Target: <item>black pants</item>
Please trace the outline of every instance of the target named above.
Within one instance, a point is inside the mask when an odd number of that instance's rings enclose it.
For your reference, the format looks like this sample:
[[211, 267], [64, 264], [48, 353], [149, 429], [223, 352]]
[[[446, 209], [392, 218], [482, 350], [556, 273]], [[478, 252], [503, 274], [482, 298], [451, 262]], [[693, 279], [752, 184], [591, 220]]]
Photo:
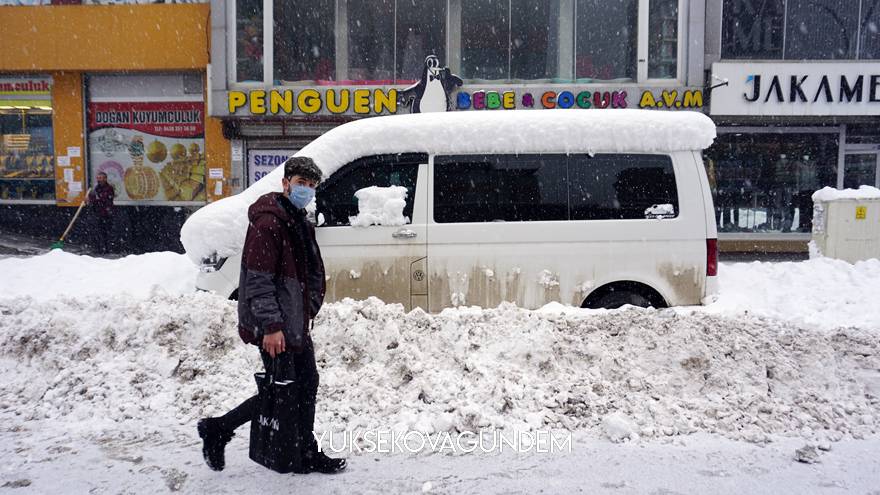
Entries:
[[94, 217], [94, 225], [93, 229], [94, 233], [95, 252], [99, 254], [109, 254], [111, 251], [111, 239], [113, 235], [113, 218], [109, 215], [96, 214]]
[[[297, 354], [288, 351], [276, 356], [274, 360], [264, 350], [260, 351], [266, 373], [272, 372], [274, 367], [276, 374], [276, 380], [294, 380], [295, 388], [298, 406], [293, 420], [296, 421], [302, 436], [301, 443], [304, 447], [303, 453], [317, 451], [317, 444], [313, 435], [317, 392], [319, 381], [319, 376], [315, 360], [313, 343], [310, 336], [306, 335], [303, 351]], [[253, 417], [258, 398], [256, 394], [225, 415], [220, 418], [222, 427], [230, 432], [250, 421]]]

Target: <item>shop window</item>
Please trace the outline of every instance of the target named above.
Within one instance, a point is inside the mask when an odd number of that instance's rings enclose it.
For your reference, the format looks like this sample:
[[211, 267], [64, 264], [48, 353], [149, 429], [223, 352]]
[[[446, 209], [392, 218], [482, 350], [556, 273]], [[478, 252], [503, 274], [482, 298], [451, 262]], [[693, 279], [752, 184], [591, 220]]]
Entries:
[[720, 133], [714, 144], [705, 154], [705, 163], [713, 193], [719, 232], [810, 232], [812, 227], [812, 193], [823, 187], [837, 185], [838, 133], [800, 133], [788, 131], [784, 133]]
[[723, 5], [722, 49], [722, 58], [733, 59], [782, 59], [785, 4], [785, 0], [724, 0]]
[[[52, 109], [48, 106], [34, 106], [24, 105], [25, 102], [9, 102], [0, 100], [0, 201], [15, 200], [55, 200], [55, 176], [52, 119]], [[6, 103], [17, 103], [14, 106]]]
[[349, 218], [359, 214], [358, 201], [354, 195], [358, 190], [372, 186], [386, 187], [393, 186], [407, 187], [408, 193], [403, 213], [410, 224], [412, 219], [419, 163], [427, 163], [427, 156], [420, 154], [400, 154], [398, 155], [377, 155], [359, 159], [343, 167], [318, 187], [316, 194], [317, 211], [323, 216], [322, 226], [349, 226]]
[[438, 223], [515, 221], [547, 221], [568, 219], [566, 155], [468, 155], [435, 157], [434, 186], [434, 221]]
[[274, 0], [274, 46], [273, 53], [274, 79], [281, 84], [306, 81], [330, 81], [336, 79], [335, 68], [336, 53], [334, 28], [336, 15], [334, 0], [306, 0], [294, 2]]
[[412, 82], [420, 78], [425, 66], [425, 58], [432, 54], [445, 58], [446, 2], [439, 0], [347, 0], [348, 30], [348, 79], [356, 83], [385, 84]]
[[523, 80], [550, 79], [557, 76], [559, 42], [558, 27], [560, 13], [559, 1], [531, 0], [478, 0], [463, 2], [461, 16], [461, 70], [463, 77], [470, 79], [494, 80], [515, 79]]
[[869, 153], [848, 153], [845, 155], [843, 185], [844, 188], [858, 189], [861, 185], [876, 186], [878, 155], [875, 151]]
[[859, 59], [880, 59], [880, 0], [862, 0], [860, 28], [860, 48]]
[[236, 80], [240, 82], [257, 81], [263, 81], [263, 4], [262, 0], [236, 0]]
[[193, 85], [194, 78], [201, 75], [190, 73], [174, 74], [112, 75], [93, 75], [88, 77], [87, 131], [89, 176], [92, 187], [99, 173], [105, 174], [110, 185], [114, 187], [117, 204], [204, 204], [208, 195], [204, 127], [205, 106], [201, 88]]
[[394, 0], [348, 0], [347, 5], [348, 27], [348, 78], [355, 81], [371, 84], [389, 84], [393, 82], [394, 54]]
[[880, 143], [880, 128], [875, 124], [848, 124], [846, 127], [846, 142], [852, 144], [875, 144]]
[[558, 54], [559, 47], [558, 38], [559, 2], [542, 0], [511, 1], [510, 68], [510, 78], [521, 80], [549, 79], [557, 76]]
[[508, 75], [509, 19], [509, 0], [475, 0], [462, 3], [461, 24], [461, 68], [462, 76], [469, 79], [484, 79], [493, 80], [506, 79]]
[[449, 63], [445, 60], [446, 54], [446, 0], [399, 0], [396, 7], [396, 64], [397, 70], [396, 75], [397, 83], [409, 83], [419, 79], [423, 71], [425, 59], [428, 55], [436, 55], [442, 63]]
[[863, 59], [880, 58], [880, 0], [723, 0], [722, 59], [776, 59], [799, 60]]
[[788, 12], [785, 47], [785, 59], [854, 59], [858, 34], [859, 1], [853, 0], [788, 0], [787, 5]]
[[637, 42], [638, 36], [638, 0], [577, 0], [575, 47], [575, 77], [582, 80], [603, 80], [636, 81]]
[[649, 8], [648, 78], [653, 79], [677, 79], [678, 45], [678, 6], [679, 0], [650, 0]]
[[671, 209], [660, 210], [670, 217], [678, 214], [678, 198], [672, 161], [669, 156], [661, 155], [626, 154], [598, 154], [593, 156], [585, 155], [572, 155], [569, 164], [569, 187], [570, 215], [572, 220], [646, 219], [645, 211], [655, 205], [669, 205]]

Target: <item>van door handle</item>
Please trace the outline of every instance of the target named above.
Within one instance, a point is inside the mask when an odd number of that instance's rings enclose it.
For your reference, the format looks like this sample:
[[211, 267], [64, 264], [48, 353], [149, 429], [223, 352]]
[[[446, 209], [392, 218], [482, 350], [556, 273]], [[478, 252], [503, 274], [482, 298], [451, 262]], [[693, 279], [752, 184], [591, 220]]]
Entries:
[[399, 239], [411, 239], [417, 237], [417, 233], [415, 231], [408, 229], [400, 229], [392, 234], [392, 237]]

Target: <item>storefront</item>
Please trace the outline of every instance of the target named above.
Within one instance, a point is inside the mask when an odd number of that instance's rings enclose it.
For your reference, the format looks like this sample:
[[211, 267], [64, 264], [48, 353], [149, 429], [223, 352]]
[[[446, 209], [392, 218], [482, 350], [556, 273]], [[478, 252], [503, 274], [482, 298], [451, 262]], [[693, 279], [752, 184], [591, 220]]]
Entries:
[[705, 154], [707, 171], [714, 186], [717, 220], [722, 239], [747, 241], [758, 240], [777, 240], [778, 249], [803, 249], [812, 229], [812, 192], [826, 186], [839, 188], [878, 185], [878, 154], [880, 150], [880, 64], [850, 63], [735, 64], [725, 63], [713, 65], [713, 75], [729, 80], [729, 86], [714, 90], [710, 115], [719, 124], [717, 141]]
[[[125, 252], [180, 249], [179, 228], [193, 210], [229, 194], [229, 141], [224, 138], [221, 121], [208, 117], [206, 94], [210, 5], [206, 2], [181, 5], [135, 5], [135, 0], [117, 0], [111, 5], [12, 5], [0, 0], [0, 37], [5, 43], [0, 63], [0, 231], [44, 238], [59, 237], [102, 171], [117, 192], [112, 227], [113, 248]], [[69, 246], [89, 245], [95, 228], [94, 214], [86, 208], [71, 233]]]
[[707, 29], [707, 59], [716, 61], [711, 65], [710, 80], [716, 87], [711, 93], [709, 114], [718, 125], [718, 140], [705, 154], [707, 170], [715, 191], [716, 216], [722, 241], [730, 250], [805, 251], [812, 227], [812, 192], [826, 186], [841, 188], [878, 184], [878, 157], [880, 153], [880, 64], [876, 61], [880, 56], [880, 11], [873, 1], [801, 0], [772, 0], [758, 4], [744, 0], [724, 0], [707, 13], [707, 26], [720, 25], [721, 31]]
[[345, 121], [369, 116], [432, 111], [485, 111], [563, 109], [594, 111], [609, 108], [649, 108], [661, 110], [703, 110], [703, 50], [688, 50], [688, 46], [702, 46], [703, 29], [697, 28], [703, 16], [702, 3], [685, 0], [624, 0], [613, 2], [594, 0], [311, 0], [295, 3], [266, 0], [216, 0], [212, 2], [212, 61], [210, 69], [210, 114], [223, 119], [225, 135], [232, 139], [233, 190], [242, 190], [318, 135]]

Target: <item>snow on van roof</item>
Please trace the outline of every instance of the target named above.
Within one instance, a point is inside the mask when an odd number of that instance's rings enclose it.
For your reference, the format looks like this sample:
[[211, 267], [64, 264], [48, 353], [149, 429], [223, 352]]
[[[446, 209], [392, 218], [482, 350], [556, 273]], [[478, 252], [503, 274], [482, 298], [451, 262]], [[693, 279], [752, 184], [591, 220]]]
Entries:
[[595, 111], [559, 110], [534, 110], [453, 112], [386, 116], [359, 120], [334, 128], [299, 151], [296, 155], [312, 157], [327, 175], [331, 174], [340, 167], [359, 157], [376, 154], [410, 152], [446, 153], [623, 152], [664, 152], [705, 149], [712, 144], [716, 134], [714, 123], [704, 114], [689, 111], [679, 112], [622, 109]]
[[[313, 141], [295, 154], [313, 158], [326, 177], [353, 160], [369, 155], [412, 152], [454, 154], [483, 153], [666, 152], [704, 149], [711, 145], [716, 135], [715, 124], [705, 115], [697, 112], [617, 109], [613, 110], [529, 110], [454, 112], [385, 116], [362, 119], [336, 127]], [[190, 216], [181, 230], [181, 241], [191, 259], [196, 263], [215, 252], [222, 257], [237, 254], [242, 248], [247, 227], [247, 208], [260, 196], [268, 192], [281, 190], [282, 167], [278, 167], [240, 194], [217, 201], [200, 209]]]

